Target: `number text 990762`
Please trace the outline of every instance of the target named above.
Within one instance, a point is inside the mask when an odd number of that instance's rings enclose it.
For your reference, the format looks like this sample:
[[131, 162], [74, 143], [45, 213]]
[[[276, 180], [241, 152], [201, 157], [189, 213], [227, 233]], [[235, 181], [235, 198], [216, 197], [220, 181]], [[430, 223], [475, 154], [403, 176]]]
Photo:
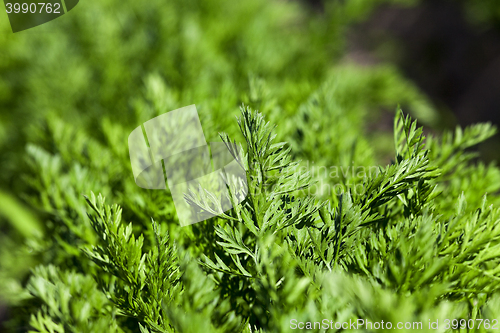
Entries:
[[33, 14], [37, 13], [40, 14], [44, 13], [49, 14], [61, 14], [61, 3], [6, 3], [6, 10], [8, 14], [13, 13], [29, 13]]

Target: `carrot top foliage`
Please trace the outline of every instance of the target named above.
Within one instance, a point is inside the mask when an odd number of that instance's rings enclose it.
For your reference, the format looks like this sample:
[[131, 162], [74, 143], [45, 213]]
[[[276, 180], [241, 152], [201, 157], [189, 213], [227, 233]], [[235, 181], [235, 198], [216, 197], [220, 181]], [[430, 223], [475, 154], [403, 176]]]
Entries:
[[[429, 320], [462, 319], [500, 319], [500, 168], [482, 163], [471, 148], [497, 133], [489, 123], [436, 133], [439, 115], [425, 97], [391, 65], [362, 66], [346, 59], [344, 32], [383, 0], [326, 2], [322, 14], [306, 11], [299, 3], [261, 0], [227, 2], [220, 0], [159, 1], [147, 2], [109, 0], [82, 3], [61, 21], [54, 20], [50, 33], [26, 34], [11, 39], [0, 33], [0, 43], [8, 61], [0, 63], [0, 87], [10, 87], [0, 95], [0, 160], [5, 161], [0, 176], [0, 226], [5, 232], [0, 235], [0, 303], [8, 307], [8, 320], [1, 324], [6, 332], [289, 332], [293, 322], [352, 321], [421, 322], [426, 330]], [[169, 190], [146, 190], [135, 185], [126, 139], [133, 129], [155, 116], [196, 102], [207, 141], [221, 140], [235, 152], [244, 168], [249, 191], [245, 200], [220, 216], [181, 228]], [[185, 196], [197, 209], [210, 211], [215, 204], [209, 192], [200, 197]], [[25, 45], [38, 46], [36, 55]]]
[[[465, 157], [455, 164], [452, 172], [438, 166], [439, 155], [430, 151], [437, 141], [425, 137], [415, 121], [398, 110], [394, 123], [395, 153], [393, 161], [378, 173], [363, 178], [364, 194], [356, 194], [349, 186], [344, 193], [323, 199], [304, 191], [313, 184], [309, 173], [297, 169], [286, 143], [275, 142], [274, 127], [259, 113], [243, 107], [238, 122], [245, 144], [229, 146], [238, 150], [247, 174], [249, 193], [243, 202], [224, 214], [206, 221], [182, 228], [164, 217], [144, 223], [133, 212], [125, 213], [117, 204], [109, 205], [101, 194], [85, 196], [88, 218], [69, 215], [55, 230], [57, 245], [67, 250], [64, 256], [46, 252], [60, 262], [39, 265], [32, 271], [21, 306], [32, 309], [30, 327], [39, 332], [93, 331], [190, 332], [201, 330], [219, 332], [289, 331], [292, 320], [320, 322], [325, 318], [332, 320], [358, 320], [428, 323], [429, 319], [464, 318], [496, 319], [500, 280], [500, 211], [494, 204], [496, 196], [464, 191], [453, 199], [447, 193], [460, 185], [449, 180], [450, 174], [499, 175], [496, 167], [472, 166]], [[485, 129], [492, 135], [495, 129], [480, 124], [441, 142], [445, 148], [462, 143], [448, 158], [463, 154], [467, 144], [485, 137]], [[33, 154], [49, 168], [51, 157], [39, 149], [33, 149]], [[72, 169], [67, 178], [53, 177], [59, 182], [75, 181], [82, 170]], [[207, 193], [199, 205], [209, 208], [214, 197]], [[33, 238], [31, 242], [46, 246], [42, 238]], [[225, 133], [221, 138], [230, 145], [231, 139]], [[64, 239], [65, 234], [75, 238], [71, 243]], [[149, 196], [154, 194], [144, 190], [140, 195]], [[163, 206], [170, 205], [165, 194]], [[467, 204], [478, 201], [478, 206]]]

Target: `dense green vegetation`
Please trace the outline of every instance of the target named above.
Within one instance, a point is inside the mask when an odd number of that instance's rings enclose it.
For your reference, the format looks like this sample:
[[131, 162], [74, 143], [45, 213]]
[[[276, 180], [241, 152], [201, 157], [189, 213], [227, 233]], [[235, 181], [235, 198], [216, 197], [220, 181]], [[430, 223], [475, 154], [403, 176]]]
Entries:
[[[140, 2], [109, 0], [81, 2], [71, 13], [31, 31], [12, 34], [6, 21], [0, 22], [0, 228], [0, 303], [8, 311], [2, 332], [290, 332], [293, 318], [299, 322], [366, 320], [374, 322], [422, 322], [425, 331], [429, 321], [440, 321], [439, 331], [445, 331], [444, 319], [500, 320], [500, 195], [500, 169], [477, 161], [470, 148], [492, 136], [496, 130], [487, 123], [435, 134], [439, 116], [425, 97], [390, 64], [364, 65], [351, 61], [346, 45], [346, 31], [383, 1], [369, 0], [328, 2], [320, 13], [298, 2], [197, 0]], [[196, 103], [207, 140], [236, 140], [240, 146], [250, 191], [244, 202], [222, 216], [180, 228], [169, 191], [139, 189], [133, 179], [127, 144], [128, 135], [136, 127], [155, 116]], [[485, 321], [479, 331], [489, 331]]]

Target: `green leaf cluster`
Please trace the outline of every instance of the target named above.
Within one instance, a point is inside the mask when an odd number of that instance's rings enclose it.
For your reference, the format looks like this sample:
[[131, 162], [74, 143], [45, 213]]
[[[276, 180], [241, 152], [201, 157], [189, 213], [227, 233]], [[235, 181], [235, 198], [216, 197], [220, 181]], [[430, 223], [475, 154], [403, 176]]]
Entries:
[[[47, 33], [15, 35], [0, 34], [2, 57], [0, 64], [0, 201], [0, 302], [8, 307], [8, 320], [0, 325], [7, 332], [289, 332], [291, 320], [307, 322], [363, 320], [424, 323], [446, 319], [499, 319], [500, 315], [500, 195], [500, 168], [478, 161], [472, 147], [497, 133], [489, 123], [435, 133], [440, 116], [422, 93], [389, 64], [362, 66], [347, 59], [344, 33], [384, 0], [326, 2], [323, 13], [315, 13], [294, 2], [256, 0], [232, 2], [209, 0], [131, 2], [107, 0], [80, 3], [70, 14], [45, 26]], [[196, 102], [207, 141], [222, 140], [244, 168], [248, 190], [245, 200], [222, 214], [218, 200], [209, 192], [191, 193], [185, 198], [199, 210], [218, 213], [216, 218], [180, 228], [169, 191], [145, 190], [134, 184], [126, 139], [133, 129], [155, 116]], [[229, 192], [228, 200], [239, 202], [241, 193]], [[332, 176], [329, 167], [350, 168]], [[398, 102], [408, 115], [391, 111]], [[326, 175], [317, 173], [317, 167], [326, 167]], [[356, 167], [362, 167], [371, 171], [359, 174]]]

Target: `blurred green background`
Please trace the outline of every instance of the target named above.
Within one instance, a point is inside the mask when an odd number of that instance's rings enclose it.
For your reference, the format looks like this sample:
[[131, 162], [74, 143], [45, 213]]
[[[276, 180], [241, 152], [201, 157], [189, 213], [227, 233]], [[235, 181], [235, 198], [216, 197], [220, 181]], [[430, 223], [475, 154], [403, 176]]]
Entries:
[[[85, 0], [67, 14], [41, 26], [13, 34], [3, 7], [0, 15], [0, 231], [0, 320], [12, 319], [6, 327], [22, 331], [25, 317], [16, 307], [29, 297], [23, 287], [31, 268], [38, 263], [51, 263], [78, 269], [79, 243], [92, 241], [93, 236], [86, 220], [83, 193], [99, 192], [123, 206], [125, 218], [148, 222], [151, 216], [175, 222], [175, 213], [167, 193], [142, 190], [135, 186], [128, 159], [127, 136], [135, 127], [154, 116], [187, 105], [196, 103], [207, 140], [216, 140], [221, 130], [239, 139], [235, 118], [242, 103], [260, 110], [277, 128], [279, 139], [290, 142], [295, 157], [322, 165], [362, 165], [387, 164], [392, 153], [392, 118], [398, 104], [432, 132], [484, 120], [500, 123], [500, 6], [497, 0], [463, 1], [346, 0], [342, 1], [227, 1], [217, 0], [151, 1]], [[482, 157], [490, 161], [498, 158], [498, 140], [493, 140], [482, 146]]]

